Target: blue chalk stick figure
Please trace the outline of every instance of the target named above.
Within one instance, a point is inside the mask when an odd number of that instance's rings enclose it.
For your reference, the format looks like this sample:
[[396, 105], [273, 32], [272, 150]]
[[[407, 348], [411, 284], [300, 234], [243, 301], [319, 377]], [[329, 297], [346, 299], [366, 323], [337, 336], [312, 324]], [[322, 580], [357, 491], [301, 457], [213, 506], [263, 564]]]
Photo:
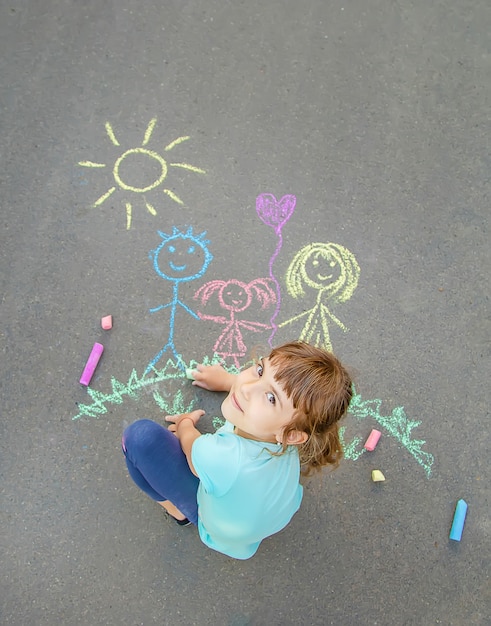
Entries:
[[176, 312], [178, 305], [195, 318], [199, 319], [198, 315], [179, 299], [178, 291], [180, 283], [197, 279], [204, 274], [213, 257], [208, 248], [209, 241], [204, 238], [206, 231], [196, 236], [191, 227], [184, 233], [174, 227], [171, 235], [158, 231], [162, 241], [155, 250], [150, 251], [149, 256], [153, 263], [156, 273], [164, 279], [173, 282], [173, 298], [169, 303], [150, 309], [150, 313], [154, 313], [163, 309], [170, 307], [170, 313], [169, 334], [167, 342], [160, 352], [153, 358], [145, 370], [145, 374], [150, 372], [166, 351], [171, 351], [178, 364], [182, 366], [181, 356], [177, 353], [174, 343], [174, 329]]

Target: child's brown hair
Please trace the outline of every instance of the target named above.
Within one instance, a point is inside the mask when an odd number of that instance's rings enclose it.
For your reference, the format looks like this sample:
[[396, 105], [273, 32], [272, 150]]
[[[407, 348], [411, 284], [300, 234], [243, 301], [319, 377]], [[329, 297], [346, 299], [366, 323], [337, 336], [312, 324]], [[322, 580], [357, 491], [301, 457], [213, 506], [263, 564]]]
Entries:
[[[295, 411], [292, 421], [284, 429], [284, 442], [290, 432], [297, 430], [308, 435], [308, 440], [298, 446], [300, 458], [304, 474], [308, 475], [326, 465], [338, 465], [343, 455], [343, 450], [338, 431], [338, 422], [347, 412], [352, 396], [352, 380], [346, 369], [333, 354], [302, 341], [294, 341], [274, 348], [269, 356], [270, 363], [275, 367], [275, 378], [292, 401]], [[282, 444], [285, 451], [287, 444]]]

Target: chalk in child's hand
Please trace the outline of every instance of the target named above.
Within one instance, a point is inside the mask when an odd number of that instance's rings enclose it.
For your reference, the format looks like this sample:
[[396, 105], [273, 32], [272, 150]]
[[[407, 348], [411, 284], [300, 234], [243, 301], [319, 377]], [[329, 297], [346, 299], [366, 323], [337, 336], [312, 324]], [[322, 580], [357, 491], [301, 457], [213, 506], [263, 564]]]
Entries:
[[108, 330], [112, 328], [112, 315], [110, 315], [103, 317], [101, 320], [101, 325], [104, 330]]
[[186, 374], [186, 378], [191, 379], [189, 380], [194, 380], [193, 372], [196, 370], [193, 368], [186, 368], [185, 372]]
[[93, 347], [79, 382], [84, 385], [88, 386], [99, 361], [103, 352], [104, 348], [102, 344], [96, 342]]
[[385, 477], [381, 471], [379, 470], [372, 470], [371, 476], [373, 482], [381, 482], [385, 481]]
[[375, 448], [381, 436], [381, 432], [373, 428], [369, 436], [364, 445], [364, 448], [369, 451], [373, 451]]
[[468, 506], [464, 499], [460, 499], [457, 503], [449, 538], [456, 541], [460, 541], [461, 539]]

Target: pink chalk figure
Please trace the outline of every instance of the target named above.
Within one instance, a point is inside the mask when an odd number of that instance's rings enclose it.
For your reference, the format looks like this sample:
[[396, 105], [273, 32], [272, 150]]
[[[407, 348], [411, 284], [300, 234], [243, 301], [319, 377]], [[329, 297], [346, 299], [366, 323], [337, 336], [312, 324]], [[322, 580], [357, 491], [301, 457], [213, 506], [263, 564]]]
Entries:
[[268, 278], [258, 278], [247, 284], [236, 279], [211, 281], [205, 284], [195, 293], [194, 298], [200, 300], [203, 306], [209, 301], [212, 295], [216, 294], [221, 308], [228, 312], [228, 316], [210, 315], [198, 312], [200, 319], [208, 320], [225, 325], [213, 348], [214, 352], [225, 359], [231, 359], [236, 366], [240, 367], [240, 359], [246, 355], [247, 349], [242, 336], [242, 329], [257, 332], [271, 328], [269, 324], [241, 319], [239, 315], [248, 309], [255, 298], [263, 310], [276, 304], [276, 294], [271, 285], [272, 281]]

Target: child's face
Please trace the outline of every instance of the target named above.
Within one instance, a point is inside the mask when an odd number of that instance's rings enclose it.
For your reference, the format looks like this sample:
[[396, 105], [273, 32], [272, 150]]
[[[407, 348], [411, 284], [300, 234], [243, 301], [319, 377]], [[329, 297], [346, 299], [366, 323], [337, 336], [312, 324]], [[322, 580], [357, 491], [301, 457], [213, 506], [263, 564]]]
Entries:
[[236, 427], [238, 434], [244, 437], [265, 442], [278, 443], [282, 442], [283, 431], [285, 426], [292, 420], [294, 412], [293, 404], [279, 384], [274, 378], [275, 371], [268, 358], [264, 358], [254, 365], [238, 375], [228, 395], [222, 403], [222, 412], [224, 417]]

